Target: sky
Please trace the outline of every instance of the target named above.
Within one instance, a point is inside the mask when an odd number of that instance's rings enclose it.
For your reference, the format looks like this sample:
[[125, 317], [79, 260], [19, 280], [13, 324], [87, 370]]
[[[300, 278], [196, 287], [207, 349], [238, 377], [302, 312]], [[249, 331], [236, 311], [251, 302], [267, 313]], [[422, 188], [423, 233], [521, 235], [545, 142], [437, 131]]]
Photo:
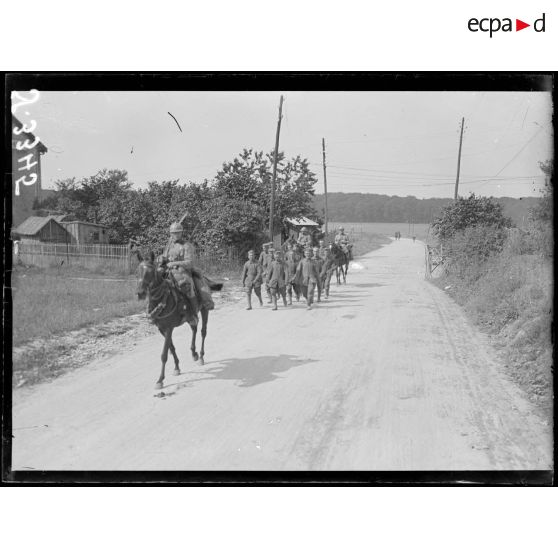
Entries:
[[[89, 177], [104, 168], [127, 170], [134, 187], [143, 188], [148, 182], [177, 179], [181, 182], [212, 180], [224, 161], [231, 161], [244, 147], [272, 152], [275, 140], [280, 94], [284, 97], [279, 149], [289, 157], [300, 155], [308, 159], [317, 177], [316, 192], [323, 193], [322, 141], [325, 137], [328, 192], [361, 192], [422, 198], [453, 197], [456, 177], [461, 119], [465, 118], [461, 161], [459, 194], [520, 197], [540, 195], [545, 180], [537, 162], [552, 158], [552, 103], [550, 94], [545, 92], [269, 92], [67, 91], [41, 91], [37, 102], [19, 108], [16, 114], [22, 122], [37, 121], [35, 133], [49, 150], [42, 158], [43, 188], [53, 188], [56, 179]], [[181, 130], [168, 111], [178, 120]]]

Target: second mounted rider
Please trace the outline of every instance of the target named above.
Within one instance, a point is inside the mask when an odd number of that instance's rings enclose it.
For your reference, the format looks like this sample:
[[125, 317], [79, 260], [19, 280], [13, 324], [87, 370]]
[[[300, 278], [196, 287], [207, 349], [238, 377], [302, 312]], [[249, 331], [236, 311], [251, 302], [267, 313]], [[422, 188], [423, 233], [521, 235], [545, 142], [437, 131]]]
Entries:
[[186, 299], [192, 313], [196, 315], [200, 307], [209, 310], [214, 308], [209, 281], [195, 264], [195, 247], [191, 243], [184, 240], [183, 235], [184, 230], [182, 224], [178, 222], [173, 222], [170, 227], [170, 239], [162, 255], [159, 259], [160, 266], [172, 275], [180, 291]]
[[335, 236], [334, 243], [341, 247], [348, 256], [349, 260], [353, 260], [352, 249], [353, 246], [348, 235], [346, 234], [343, 225], [338, 230], [338, 234]]
[[313, 244], [313, 240], [311, 235], [309, 232], [307, 227], [303, 226], [298, 237], [297, 243], [303, 252], [307, 248], [312, 248]]

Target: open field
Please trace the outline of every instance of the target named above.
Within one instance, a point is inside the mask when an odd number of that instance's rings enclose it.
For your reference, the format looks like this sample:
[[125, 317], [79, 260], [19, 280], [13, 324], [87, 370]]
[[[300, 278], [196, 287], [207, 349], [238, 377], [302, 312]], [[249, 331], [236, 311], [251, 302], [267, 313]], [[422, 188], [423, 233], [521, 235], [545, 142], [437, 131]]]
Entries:
[[426, 242], [430, 225], [427, 223], [418, 223], [409, 225], [409, 223], [347, 223], [331, 222], [328, 226], [329, 230], [333, 230], [342, 225], [348, 234], [356, 238], [364, 233], [370, 233], [392, 237], [396, 231], [400, 231], [403, 238], [411, 238], [414, 234], [417, 239]]
[[115, 317], [121, 317], [141, 311], [144, 303], [137, 301], [135, 294], [135, 277], [109, 277], [90, 274], [86, 275], [78, 274], [72, 269], [48, 269], [29, 268], [15, 270], [12, 276], [13, 316], [13, 342], [16, 346], [37, 337], [44, 338], [54, 334], [104, 322]]

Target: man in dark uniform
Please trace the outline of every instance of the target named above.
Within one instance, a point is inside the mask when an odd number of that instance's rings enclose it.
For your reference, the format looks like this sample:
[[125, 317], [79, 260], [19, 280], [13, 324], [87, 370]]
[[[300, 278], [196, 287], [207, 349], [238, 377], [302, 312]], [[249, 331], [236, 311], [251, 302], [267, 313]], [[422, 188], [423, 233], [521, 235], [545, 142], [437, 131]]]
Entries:
[[318, 281], [318, 278], [315, 269], [314, 263], [311, 259], [312, 250], [308, 247], [304, 252], [304, 259], [299, 262], [297, 269], [297, 283], [302, 284], [302, 291], [307, 301], [307, 310], [310, 310], [313, 302], [314, 289]]
[[297, 303], [300, 299], [300, 293], [296, 283], [296, 272], [298, 264], [300, 260], [300, 256], [297, 251], [295, 245], [294, 247], [291, 243], [285, 257], [285, 262], [287, 273], [287, 288], [288, 304], [292, 306], [292, 294], [294, 289], [296, 299]]
[[214, 309], [214, 304], [209, 286], [201, 270], [194, 265], [195, 253], [195, 249], [192, 244], [183, 240], [183, 228], [180, 223], [174, 222], [170, 228], [170, 233], [171, 237], [163, 253], [161, 260], [161, 266], [170, 271], [177, 283], [180, 291], [186, 298], [193, 314], [196, 315], [201, 306], [209, 310]]
[[320, 303], [321, 301], [322, 287], [322, 283], [321, 279], [322, 269], [325, 262], [319, 255], [319, 248], [315, 246], [312, 250], [313, 254], [312, 258], [311, 258], [315, 268], [318, 279], [316, 284], [317, 290], [317, 302]]
[[262, 273], [261, 265], [255, 259], [255, 255], [253, 250], [248, 251], [248, 261], [245, 263], [242, 274], [242, 282], [243, 286], [246, 291], [247, 303], [247, 310], [252, 310], [251, 299], [252, 290], [254, 291], [260, 303], [260, 306], [264, 306], [261, 295]]

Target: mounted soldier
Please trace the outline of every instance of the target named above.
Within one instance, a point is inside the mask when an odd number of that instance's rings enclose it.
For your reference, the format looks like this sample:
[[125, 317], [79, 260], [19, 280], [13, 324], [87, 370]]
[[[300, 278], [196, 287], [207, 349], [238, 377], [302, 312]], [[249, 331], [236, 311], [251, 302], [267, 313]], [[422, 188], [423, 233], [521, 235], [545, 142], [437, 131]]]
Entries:
[[348, 256], [349, 260], [353, 260], [352, 253], [352, 245], [349, 236], [345, 233], [344, 229], [341, 225], [338, 230], [338, 234], [335, 236], [334, 243], [341, 247]]
[[209, 310], [214, 309], [214, 303], [211, 296], [210, 285], [217, 285], [203, 275], [202, 271], [194, 265], [195, 257], [195, 249], [193, 245], [183, 239], [183, 226], [178, 222], [173, 222], [170, 227], [170, 239], [159, 261], [160, 266], [168, 272], [174, 278], [180, 291], [186, 300], [192, 313], [197, 314], [200, 307]]
[[303, 250], [307, 248], [311, 248], [313, 244], [313, 240], [311, 235], [309, 232], [307, 227], [303, 226], [297, 239], [297, 243]]

